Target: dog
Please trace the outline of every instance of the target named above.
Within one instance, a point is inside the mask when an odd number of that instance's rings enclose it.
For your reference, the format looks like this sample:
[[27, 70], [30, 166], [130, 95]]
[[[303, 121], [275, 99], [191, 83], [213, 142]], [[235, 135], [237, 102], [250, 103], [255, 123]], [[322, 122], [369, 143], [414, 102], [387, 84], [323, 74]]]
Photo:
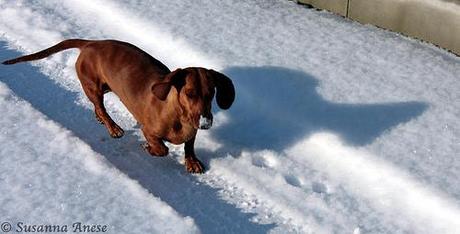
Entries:
[[230, 108], [235, 98], [235, 90], [231, 79], [225, 75], [216, 71], [199, 67], [180, 68], [171, 72], [165, 65], [134, 45], [125, 42], [114, 40], [95, 40], [69, 39], [36, 53], [9, 60], [2, 62], [6, 65], [41, 59], [67, 49], [78, 48], [80, 53], [75, 65], [78, 78], [87, 97], [92, 102], [97, 120], [106, 127], [111, 137], [116, 138], [122, 137], [124, 133], [123, 129], [113, 121], [106, 111], [103, 101], [104, 94], [108, 92], [114, 92], [142, 127], [140, 127], [147, 141], [142, 145], [144, 149], [153, 156], [166, 156], [169, 150], [163, 142], [167, 141], [176, 144], [185, 144], [185, 169], [191, 173], [203, 173], [204, 169], [202, 164], [197, 158], [194, 151], [194, 143], [198, 129], [208, 129], [212, 126], [213, 116], [211, 112], [212, 102], [214, 96], [219, 107], [225, 110]]

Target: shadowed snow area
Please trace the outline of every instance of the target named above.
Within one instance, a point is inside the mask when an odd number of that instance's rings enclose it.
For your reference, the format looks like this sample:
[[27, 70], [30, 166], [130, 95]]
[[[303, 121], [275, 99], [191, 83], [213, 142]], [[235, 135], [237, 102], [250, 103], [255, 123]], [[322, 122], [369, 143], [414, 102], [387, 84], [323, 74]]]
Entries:
[[362, 145], [369, 144], [385, 131], [390, 129], [401, 123], [409, 121], [423, 113], [427, 106], [424, 102], [410, 102], [375, 104], [357, 104], [334, 103], [326, 100], [317, 93], [318, 81], [309, 74], [299, 71], [277, 67], [234, 67], [223, 71], [232, 78], [237, 91], [237, 98], [233, 106], [228, 112], [229, 123], [215, 131], [217, 139], [222, 139], [225, 145], [233, 143], [240, 147], [253, 150], [270, 149], [281, 150], [289, 147], [299, 139], [320, 131], [332, 132], [338, 135], [347, 143], [353, 145]]
[[[9, 221], [16, 230], [18, 221], [30, 225], [46, 224], [63, 226], [68, 224], [68, 229], [71, 233], [73, 223], [106, 225], [108, 233], [199, 233], [198, 228], [190, 217], [185, 218], [163, 201], [153, 196], [143, 187], [115, 168], [89, 144], [85, 144], [85, 138], [77, 138], [78, 134], [63, 119], [71, 119], [82, 124], [78, 109], [72, 100], [73, 95], [67, 95], [59, 92], [51, 81], [29, 65], [23, 65], [18, 68], [10, 69], [0, 69], [0, 110], [2, 114], [0, 120], [0, 164], [2, 168], [0, 172], [0, 218], [2, 222]], [[17, 52], [13, 53], [1, 48], [0, 56], [18, 56]], [[79, 125], [80, 129], [88, 129], [92, 125]], [[11, 84], [12, 92], [3, 82]], [[59, 121], [55, 118], [60, 112]], [[63, 116], [64, 113], [72, 116]]]
[[[206, 1], [158, 0], [132, 1], [85, 0], [73, 1], [0, 1], [0, 60], [44, 49], [66, 38], [117, 39], [133, 43], [170, 67], [200, 66], [219, 70], [233, 79], [237, 94], [234, 105], [226, 112], [213, 105], [215, 125], [208, 131], [199, 131], [196, 146], [197, 155], [209, 170], [203, 175], [189, 175], [184, 171], [182, 146], [170, 146], [170, 156], [165, 158], [152, 158], [138, 147], [143, 140], [135, 121], [114, 94], [107, 94], [104, 99], [109, 113], [126, 131], [123, 139], [111, 139], [103, 126], [99, 125], [75, 75], [74, 64], [79, 51], [64, 52], [35, 63], [0, 66], [0, 82], [8, 87], [1, 87], [0, 109], [9, 113], [2, 118], [0, 192], [0, 219], [66, 222], [76, 218], [91, 222], [111, 223], [118, 233], [170, 232], [243, 233], [454, 233], [460, 230], [460, 161], [457, 156], [460, 151], [460, 58], [427, 44], [367, 25], [362, 25], [326, 12], [307, 9], [290, 1], [268, 0], [241, 1], [237, 0]], [[62, 146], [54, 149], [54, 138]], [[42, 121], [53, 127], [42, 127]]]

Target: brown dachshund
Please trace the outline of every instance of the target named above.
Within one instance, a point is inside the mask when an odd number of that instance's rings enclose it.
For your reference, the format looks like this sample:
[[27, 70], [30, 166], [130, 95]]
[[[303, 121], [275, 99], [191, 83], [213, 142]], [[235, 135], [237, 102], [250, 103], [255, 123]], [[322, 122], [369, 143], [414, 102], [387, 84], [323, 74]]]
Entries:
[[200, 161], [196, 158], [194, 151], [194, 142], [198, 129], [207, 129], [211, 127], [212, 123], [211, 103], [216, 90], [216, 100], [219, 107], [227, 110], [233, 103], [235, 96], [235, 91], [231, 80], [221, 73], [203, 68], [193, 67], [171, 71], [163, 64], [145, 52], [135, 46], [125, 42], [110, 40], [95, 41], [91, 40], [69, 39], [42, 51], [3, 62], [3, 64], [10, 64], [41, 59], [63, 50], [71, 48], [78, 48], [81, 52], [76, 63], [76, 71], [84, 91], [90, 101], [94, 104], [96, 119], [106, 127], [110, 135], [115, 138], [122, 137], [124, 133], [123, 129], [115, 123], [106, 111], [103, 102], [104, 94], [111, 91], [115, 93], [142, 126], [142, 130], [147, 142], [143, 144], [144, 149], [154, 156], [166, 156], [169, 152], [163, 141], [168, 141], [174, 144], [180, 144], [185, 143], [185, 166], [187, 171], [193, 173], [203, 173], [203, 167]]

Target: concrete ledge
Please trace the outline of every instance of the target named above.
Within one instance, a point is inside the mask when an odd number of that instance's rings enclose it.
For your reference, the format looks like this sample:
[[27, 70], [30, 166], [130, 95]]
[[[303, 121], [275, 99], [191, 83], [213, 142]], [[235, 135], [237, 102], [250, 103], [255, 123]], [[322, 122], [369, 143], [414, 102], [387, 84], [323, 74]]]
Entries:
[[348, 17], [362, 23], [367, 23], [372, 24], [413, 37], [427, 41], [440, 46], [460, 55], [460, 0], [349, 0], [349, 6]]
[[460, 56], [460, 0], [298, 0], [297, 2], [311, 5], [317, 8], [331, 11], [365, 24], [371, 24], [394, 31], [432, 43], [448, 50]]
[[348, 0], [298, 0], [297, 2], [299, 3], [306, 4], [310, 5], [316, 8], [328, 10], [346, 17], [347, 15]]

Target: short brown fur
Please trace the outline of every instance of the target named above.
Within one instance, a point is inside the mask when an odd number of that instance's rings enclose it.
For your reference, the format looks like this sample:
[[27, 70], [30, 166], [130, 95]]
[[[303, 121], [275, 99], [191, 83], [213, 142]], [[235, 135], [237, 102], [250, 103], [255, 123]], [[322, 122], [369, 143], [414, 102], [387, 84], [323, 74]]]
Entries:
[[143, 146], [146, 151], [155, 156], [166, 156], [169, 152], [163, 141], [168, 141], [174, 144], [180, 144], [185, 143], [185, 166], [188, 172], [195, 173], [203, 173], [203, 167], [200, 161], [196, 158], [194, 150], [194, 143], [197, 131], [200, 127], [201, 118], [204, 118], [212, 123], [211, 103], [216, 89], [216, 102], [223, 109], [228, 109], [234, 101], [235, 95], [234, 87], [230, 79], [221, 73], [203, 68], [194, 67], [176, 70], [172, 72], [163, 64], [135, 46], [128, 43], [114, 40], [107, 40], [95, 41], [75, 39], [69, 39], [42, 51], [3, 62], [3, 64], [10, 64], [41, 59], [63, 50], [71, 48], [79, 48], [81, 52], [76, 63], [76, 71], [84, 91], [90, 101], [94, 104], [96, 119], [106, 127], [110, 135], [115, 138], [122, 137], [124, 133], [123, 129], [115, 123], [106, 111], [103, 102], [103, 95], [108, 92], [113, 91], [142, 126], [142, 131], [147, 141]]

